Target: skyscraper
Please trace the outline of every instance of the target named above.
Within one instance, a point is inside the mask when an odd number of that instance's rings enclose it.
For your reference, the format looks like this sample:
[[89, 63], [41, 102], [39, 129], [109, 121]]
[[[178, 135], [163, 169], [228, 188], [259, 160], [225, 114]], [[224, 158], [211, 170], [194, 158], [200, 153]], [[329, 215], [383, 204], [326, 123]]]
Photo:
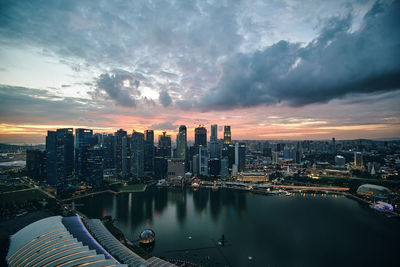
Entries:
[[115, 139], [112, 133], [107, 135], [103, 136], [103, 141], [102, 145], [103, 151], [103, 168], [106, 169], [114, 169], [115, 167]]
[[168, 135], [166, 135], [166, 132], [163, 132], [163, 135], [159, 135], [159, 138], [158, 145], [160, 149], [161, 156], [168, 158], [172, 157], [171, 156], [171, 137]]
[[46, 156], [47, 160], [46, 164], [47, 170], [47, 181], [50, 185], [55, 186], [60, 186], [65, 184], [73, 182], [74, 156], [74, 143], [73, 128], [68, 128], [66, 129], [58, 129], [55, 131], [48, 131], [48, 134], [46, 138]]
[[131, 159], [131, 144], [130, 137], [128, 136], [124, 136], [122, 139], [122, 163], [121, 167], [122, 167], [121, 171], [121, 175], [126, 178], [127, 177], [130, 175], [130, 171], [131, 167], [130, 166], [131, 162], [130, 157]]
[[97, 187], [103, 184], [103, 150], [100, 146], [96, 145], [88, 149], [87, 167], [88, 171], [88, 175], [86, 179], [88, 183], [89, 184], [93, 186]]
[[131, 173], [134, 178], [139, 178], [143, 177], [144, 173], [144, 133], [134, 132], [132, 133], [131, 142]]
[[207, 176], [208, 174], [208, 152], [206, 147], [200, 146], [199, 147], [199, 152], [198, 156], [199, 160], [198, 171], [199, 171], [199, 175]]
[[210, 158], [213, 159], [219, 159], [221, 154], [220, 143], [218, 139], [218, 131], [217, 133], [218, 126], [216, 125], [211, 125], [211, 133], [209, 146], [210, 152]]
[[87, 129], [76, 129], [75, 132], [75, 176], [81, 181], [86, 181], [88, 178], [88, 153], [89, 149], [93, 144], [94, 139], [93, 138], [93, 130]]
[[204, 127], [200, 126], [196, 128], [195, 129], [195, 145], [198, 149], [199, 146], [207, 147], [207, 129]]
[[218, 127], [215, 123], [214, 125], [211, 125], [211, 131], [210, 142], [213, 141], [219, 140], [218, 139]]
[[57, 135], [56, 131], [48, 131], [46, 138], [46, 169], [47, 183], [52, 186], [56, 186], [59, 182], [63, 182], [61, 178], [57, 174], [57, 151], [56, 153], [57, 145]]
[[144, 171], [149, 174], [152, 174], [154, 171], [154, 131], [152, 130], [147, 130], [145, 131], [144, 156]]
[[223, 157], [221, 160], [221, 168], [220, 172], [221, 178], [222, 180], [226, 180], [228, 178], [229, 172], [228, 167], [229, 161], [227, 157]]
[[26, 150], [26, 167], [27, 175], [31, 178], [37, 181], [42, 181], [46, 179], [46, 153], [45, 151], [37, 150]]
[[122, 141], [123, 137], [127, 136], [127, 132], [122, 129], [121, 129], [116, 132], [115, 133], [115, 142], [114, 157], [116, 172], [117, 176], [118, 175], [121, 173], [122, 169]]
[[363, 156], [361, 152], [354, 152], [354, 167], [356, 168], [360, 168], [361, 170], [364, 166], [363, 165]]
[[224, 145], [227, 145], [232, 143], [231, 140], [231, 130], [230, 126], [224, 126]]
[[178, 132], [176, 141], [177, 145], [177, 157], [181, 159], [185, 159], [186, 162], [187, 154], [187, 130], [185, 125], [181, 125], [179, 128], [179, 132]]
[[246, 145], [243, 143], [239, 143], [238, 146], [238, 171], [241, 172], [245, 170], [245, 157]]

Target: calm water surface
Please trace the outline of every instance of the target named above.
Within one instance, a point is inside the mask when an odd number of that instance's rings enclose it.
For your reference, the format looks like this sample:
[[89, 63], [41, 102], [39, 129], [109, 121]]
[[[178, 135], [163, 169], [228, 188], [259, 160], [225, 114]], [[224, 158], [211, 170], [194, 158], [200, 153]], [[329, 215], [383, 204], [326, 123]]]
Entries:
[[[103, 194], [76, 201], [77, 209], [92, 218], [100, 218], [108, 214], [116, 219], [115, 225], [120, 228], [128, 239], [137, 241], [140, 231], [150, 227], [156, 232], [156, 243], [152, 254], [161, 257], [187, 260], [205, 266], [378, 266], [400, 266], [398, 254], [400, 245], [400, 221], [383, 216], [355, 201], [339, 195], [303, 194], [288, 196], [267, 196], [225, 189], [214, 191], [210, 189], [200, 189], [196, 191], [189, 189], [148, 188], [146, 192], [115, 195]], [[228, 243], [222, 248], [216, 245], [223, 233]]]

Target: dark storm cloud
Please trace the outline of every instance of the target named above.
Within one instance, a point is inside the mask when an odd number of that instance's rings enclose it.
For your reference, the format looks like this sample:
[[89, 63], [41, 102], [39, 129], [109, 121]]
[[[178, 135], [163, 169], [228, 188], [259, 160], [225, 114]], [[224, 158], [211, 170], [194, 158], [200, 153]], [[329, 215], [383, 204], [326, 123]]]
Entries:
[[356, 31], [351, 31], [352, 19], [351, 15], [330, 18], [323, 26], [318, 37], [304, 47], [300, 44], [281, 41], [263, 50], [250, 54], [240, 54], [227, 61], [223, 66], [223, 75], [217, 86], [211, 89], [201, 97], [198, 105], [203, 108], [210, 109], [226, 109], [284, 102], [292, 106], [301, 106], [314, 103], [324, 103], [336, 98], [342, 98], [349, 94], [361, 93], [362, 94], [398, 90], [400, 85], [400, 1], [391, 4], [377, 2], [364, 17], [363, 25]]
[[132, 107], [136, 105], [136, 97], [140, 97], [140, 93], [138, 90], [140, 83], [131, 73], [124, 71], [120, 70], [116, 70], [111, 73], [105, 73], [100, 75], [96, 82], [96, 89], [93, 97], [101, 96], [107, 99], [110, 99], [116, 102], [117, 105], [128, 107]]
[[163, 92], [162, 90], [159, 96], [159, 100], [164, 107], [168, 107], [172, 102], [172, 100], [170, 96], [167, 91], [163, 90]]

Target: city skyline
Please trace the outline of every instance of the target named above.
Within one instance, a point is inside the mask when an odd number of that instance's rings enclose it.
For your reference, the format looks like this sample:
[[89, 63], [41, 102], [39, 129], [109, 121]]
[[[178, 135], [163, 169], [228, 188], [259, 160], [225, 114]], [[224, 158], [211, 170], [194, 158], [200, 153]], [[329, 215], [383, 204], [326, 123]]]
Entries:
[[187, 126], [187, 140], [194, 141], [194, 128], [203, 124], [209, 132], [211, 124], [217, 124], [219, 139], [223, 136], [223, 125], [231, 125], [233, 140], [309, 140], [398, 138], [400, 131], [400, 53], [397, 48], [400, 43], [399, 21], [400, 5], [398, 1], [306, 1], [258, 2], [244, 1], [207, 3], [202, 1], [166, 3], [139, 1], [135, 3], [116, 2], [99, 4], [91, 1], [47, 2], [3, 1], [0, 5], [0, 143], [43, 144], [48, 130], [60, 128], [91, 129], [95, 132], [113, 133], [120, 129], [142, 132], [152, 128], [156, 137], [166, 130], [174, 141], [180, 125]]

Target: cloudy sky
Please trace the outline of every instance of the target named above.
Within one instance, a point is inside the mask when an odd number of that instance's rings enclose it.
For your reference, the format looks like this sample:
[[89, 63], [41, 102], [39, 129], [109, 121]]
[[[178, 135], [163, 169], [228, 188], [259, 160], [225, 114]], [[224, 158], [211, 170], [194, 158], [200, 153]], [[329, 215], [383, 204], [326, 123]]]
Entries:
[[189, 129], [189, 139], [193, 138], [193, 128], [198, 125], [231, 125], [233, 139], [322, 139], [385, 138], [400, 137], [400, 1], [297, 0], [233, 1], [216, 0], [126, 1], [63, 1], [29, 1], [1, 0], [0, 5], [0, 142], [23, 143], [43, 143], [46, 131], [62, 127], [91, 128], [98, 132], [112, 132], [119, 128], [140, 131], [153, 128], [157, 133], [165, 130], [173, 136], [179, 125], [184, 123]]

